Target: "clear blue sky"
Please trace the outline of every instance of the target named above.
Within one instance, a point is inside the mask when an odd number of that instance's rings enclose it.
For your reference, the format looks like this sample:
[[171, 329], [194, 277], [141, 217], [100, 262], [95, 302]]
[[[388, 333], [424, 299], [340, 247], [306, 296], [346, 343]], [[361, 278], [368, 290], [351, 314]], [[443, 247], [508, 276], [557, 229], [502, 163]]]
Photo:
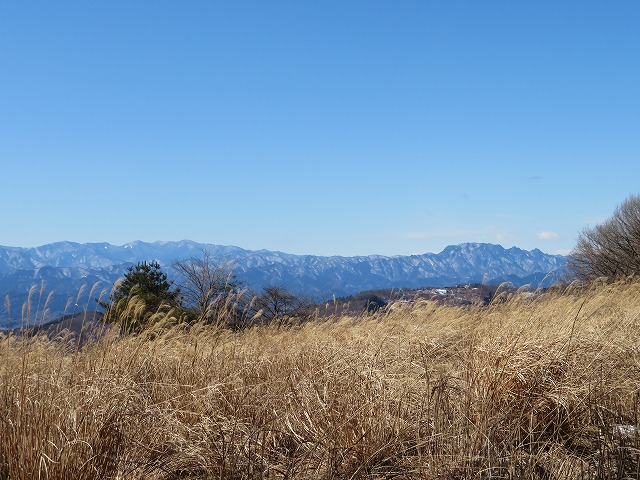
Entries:
[[408, 254], [440, 251], [445, 245], [479, 241], [556, 253], [571, 249], [581, 229], [607, 218], [628, 195], [640, 192], [640, 2], [636, 1], [245, 1], [23, 1], [0, 4], [0, 77], [1, 245], [34, 246], [61, 240], [122, 244], [137, 239], [146, 241], [190, 239], [201, 242], [314, 254]]

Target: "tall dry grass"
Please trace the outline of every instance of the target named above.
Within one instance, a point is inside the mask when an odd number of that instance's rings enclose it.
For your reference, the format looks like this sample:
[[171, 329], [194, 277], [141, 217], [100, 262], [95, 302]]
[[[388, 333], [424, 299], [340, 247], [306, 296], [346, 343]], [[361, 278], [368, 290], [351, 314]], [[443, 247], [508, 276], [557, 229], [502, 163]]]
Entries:
[[14, 336], [0, 340], [0, 479], [298, 479], [416, 479], [499, 478], [582, 479], [640, 477], [639, 397], [640, 385], [640, 283], [622, 283], [531, 297], [521, 295], [483, 307], [464, 309], [425, 303], [360, 318], [335, 318], [294, 327], [275, 326], [257, 327], [238, 332], [202, 326], [119, 338], [114, 333], [80, 349], [72, 342], [51, 341], [43, 337]]

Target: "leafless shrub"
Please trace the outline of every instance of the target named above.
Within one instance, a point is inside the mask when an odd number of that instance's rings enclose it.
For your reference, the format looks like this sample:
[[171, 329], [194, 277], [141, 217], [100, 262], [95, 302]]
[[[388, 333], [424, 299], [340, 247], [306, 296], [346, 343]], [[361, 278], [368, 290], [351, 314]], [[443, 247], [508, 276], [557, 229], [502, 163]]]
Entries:
[[270, 286], [262, 289], [260, 293], [254, 295], [250, 304], [250, 308], [247, 316], [257, 323], [267, 324], [275, 321], [288, 323], [293, 322], [309, 320], [313, 316], [314, 310], [314, 305], [312, 301], [300, 295], [295, 294], [283, 286]]
[[194, 257], [184, 260], [177, 261], [172, 265], [179, 275], [183, 304], [193, 311], [198, 321], [209, 323], [217, 321], [224, 309], [226, 314], [232, 298], [237, 297], [239, 285], [234, 276], [231, 263], [218, 261], [209, 250], [204, 249], [201, 257]]
[[580, 234], [575, 248], [570, 256], [568, 265], [570, 269], [578, 279], [587, 281], [602, 277], [615, 280], [640, 274], [640, 196], [634, 195], [628, 198], [620, 205], [616, 209], [612, 217], [595, 227], [586, 229]]

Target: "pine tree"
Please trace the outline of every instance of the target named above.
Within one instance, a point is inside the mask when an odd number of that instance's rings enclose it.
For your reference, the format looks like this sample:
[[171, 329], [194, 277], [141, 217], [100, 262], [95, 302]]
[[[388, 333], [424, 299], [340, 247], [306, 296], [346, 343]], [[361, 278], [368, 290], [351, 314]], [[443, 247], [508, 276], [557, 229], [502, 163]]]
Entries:
[[110, 303], [98, 302], [105, 310], [105, 322], [119, 323], [125, 332], [135, 332], [140, 331], [149, 325], [151, 317], [163, 309], [167, 310], [180, 307], [180, 290], [173, 287], [173, 282], [169, 281], [158, 262], [141, 262], [134, 266], [130, 266], [121, 282], [117, 284], [110, 297]]

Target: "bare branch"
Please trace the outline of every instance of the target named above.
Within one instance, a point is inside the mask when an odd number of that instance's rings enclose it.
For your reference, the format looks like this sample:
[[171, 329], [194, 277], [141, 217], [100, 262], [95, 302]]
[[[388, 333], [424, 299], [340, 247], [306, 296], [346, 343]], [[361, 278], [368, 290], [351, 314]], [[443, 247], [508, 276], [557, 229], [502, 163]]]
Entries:
[[576, 246], [570, 256], [568, 265], [576, 277], [582, 280], [591, 280], [601, 277], [606, 277], [612, 280], [640, 274], [640, 196], [634, 196], [629, 197], [615, 209], [613, 216], [604, 222], [592, 228], [585, 229], [579, 236]]
[[223, 262], [216, 259], [210, 250], [204, 249], [200, 258], [192, 257], [185, 260], [176, 261], [173, 266], [180, 276], [180, 283], [183, 296], [183, 301], [186, 306], [192, 309], [200, 321], [210, 322], [215, 320], [222, 307], [229, 305], [229, 297], [237, 292], [239, 285], [232, 273], [232, 264], [228, 262]]

